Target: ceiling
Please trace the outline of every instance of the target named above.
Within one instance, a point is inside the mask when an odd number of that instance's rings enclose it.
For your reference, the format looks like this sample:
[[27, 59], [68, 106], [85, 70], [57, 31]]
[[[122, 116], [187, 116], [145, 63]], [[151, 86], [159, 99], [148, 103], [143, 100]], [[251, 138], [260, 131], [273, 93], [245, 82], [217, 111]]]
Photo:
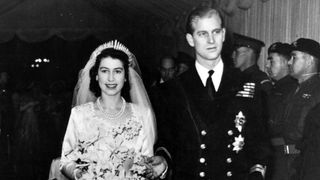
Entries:
[[[186, 14], [189, 10], [200, 3], [207, 2], [203, 0], [86, 0], [99, 10], [104, 12], [108, 14], [118, 21], [122, 21], [125, 20], [125, 22], [134, 23], [137, 21], [148, 19], [156, 19], [160, 20], [173, 21], [178, 20], [182, 16]], [[134, 20], [132, 21], [126, 21], [128, 20]]]
[[119, 34], [130, 34], [142, 28], [149, 27], [162, 29], [166, 26], [176, 26], [181, 24], [189, 10], [201, 3], [209, 3], [213, 1], [201, 0], [71, 0], [0, 0], [0, 42], [5, 42], [11, 40], [15, 35], [21, 39], [30, 42], [37, 42], [45, 40], [55, 35], [67, 40], [74, 40], [83, 38], [93, 34], [100, 39], [105, 39], [115, 31], [119, 37]]

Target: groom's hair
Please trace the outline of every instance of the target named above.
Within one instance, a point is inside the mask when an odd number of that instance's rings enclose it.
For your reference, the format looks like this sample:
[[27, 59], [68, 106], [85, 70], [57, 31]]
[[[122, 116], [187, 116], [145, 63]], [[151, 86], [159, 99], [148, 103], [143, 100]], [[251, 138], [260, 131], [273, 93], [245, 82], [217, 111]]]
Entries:
[[194, 28], [193, 26], [195, 22], [196, 21], [201, 18], [206, 17], [210, 17], [215, 16], [219, 17], [219, 18], [221, 22], [221, 28], [224, 28], [224, 22], [220, 11], [211, 7], [207, 6], [205, 6], [201, 5], [192, 10], [187, 18], [186, 23], [186, 33], [191, 34], [194, 32]]

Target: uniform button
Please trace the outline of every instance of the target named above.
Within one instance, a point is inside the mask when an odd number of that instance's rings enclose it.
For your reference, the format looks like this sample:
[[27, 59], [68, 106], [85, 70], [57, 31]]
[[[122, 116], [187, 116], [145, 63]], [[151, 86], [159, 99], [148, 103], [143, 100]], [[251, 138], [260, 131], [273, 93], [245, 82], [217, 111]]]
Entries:
[[205, 149], [206, 147], [206, 145], [205, 144], [201, 144], [200, 147], [201, 149]]
[[205, 177], [205, 172], [200, 172], [199, 175], [201, 177]]
[[227, 147], [230, 148], [231, 148], [231, 145], [229, 143]]
[[232, 159], [231, 158], [227, 158], [226, 161], [227, 163], [231, 163], [232, 161]]
[[228, 171], [227, 174], [228, 177], [231, 177], [232, 176], [232, 172], [230, 171]]
[[233, 135], [233, 131], [231, 130], [230, 130], [227, 132], [229, 136]]
[[201, 158], [199, 159], [200, 163], [204, 163], [205, 162], [205, 158]]
[[201, 133], [202, 136], [204, 136], [208, 133], [204, 130], [202, 130]]

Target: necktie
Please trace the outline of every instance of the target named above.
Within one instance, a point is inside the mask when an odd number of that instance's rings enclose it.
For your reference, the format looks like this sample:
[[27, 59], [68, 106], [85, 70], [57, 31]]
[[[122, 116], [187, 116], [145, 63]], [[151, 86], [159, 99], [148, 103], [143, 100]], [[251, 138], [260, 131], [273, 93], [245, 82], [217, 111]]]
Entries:
[[208, 71], [208, 73], [209, 75], [206, 81], [206, 88], [209, 96], [212, 101], [214, 99], [215, 91], [216, 93], [213, 82], [212, 81], [211, 77], [214, 72], [215, 71], [212, 70]]

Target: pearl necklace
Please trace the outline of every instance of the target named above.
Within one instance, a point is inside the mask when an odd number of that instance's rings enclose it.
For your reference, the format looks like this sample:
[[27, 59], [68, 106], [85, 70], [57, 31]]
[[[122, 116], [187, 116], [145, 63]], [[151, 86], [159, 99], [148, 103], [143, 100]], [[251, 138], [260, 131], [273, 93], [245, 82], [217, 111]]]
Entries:
[[119, 111], [115, 113], [106, 112], [102, 106], [100, 102], [101, 101], [101, 97], [99, 97], [97, 101], [97, 105], [100, 111], [101, 110], [105, 116], [109, 119], [116, 119], [118, 118], [124, 113], [126, 105], [126, 100], [125, 102], [124, 98], [121, 97], [122, 101], [122, 105], [120, 111]]

